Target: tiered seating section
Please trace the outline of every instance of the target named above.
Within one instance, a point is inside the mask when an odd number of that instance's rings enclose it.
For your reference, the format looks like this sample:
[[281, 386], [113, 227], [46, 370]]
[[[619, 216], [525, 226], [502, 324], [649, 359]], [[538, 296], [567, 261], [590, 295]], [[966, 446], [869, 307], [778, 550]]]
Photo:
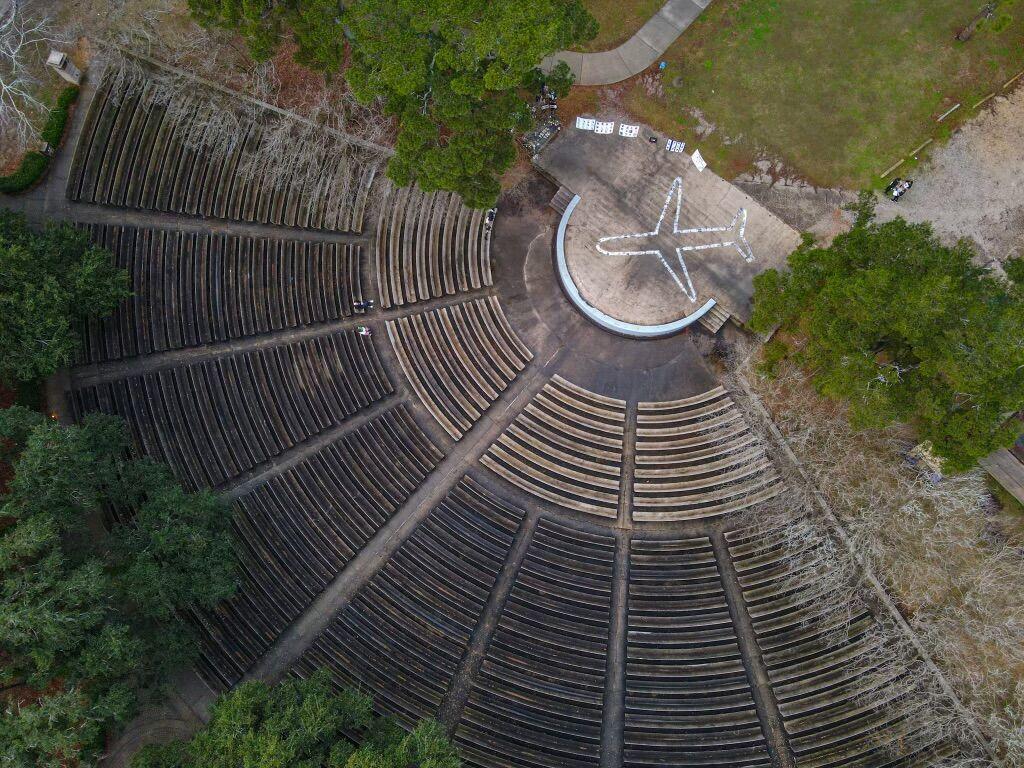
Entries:
[[781, 489], [780, 480], [756, 435], [750, 429], [742, 413], [724, 389], [719, 387], [701, 395], [673, 402], [643, 402], [638, 405], [635, 481], [633, 493], [634, 507], [633, 518], [638, 521], [672, 521], [715, 516], [744, 509], [775, 496]]
[[615, 549], [613, 537], [587, 532], [544, 518], [539, 523], [501, 617], [455, 736], [468, 764], [524, 768], [578, 768], [598, 765], [605, 679], [612, 577]]
[[505, 560], [522, 517], [522, 512], [504, 503], [471, 480], [463, 479], [360, 593], [295, 666], [300, 675], [324, 666], [331, 669], [337, 682], [371, 692], [377, 706], [411, 724], [423, 717], [435, 715], [460, 661]]
[[376, 241], [378, 288], [381, 306], [387, 308], [492, 285], [490, 257], [490, 234], [485, 212], [467, 207], [456, 194], [445, 192], [425, 193], [416, 188], [408, 187], [391, 191], [378, 222]]
[[198, 616], [206, 641], [201, 669], [214, 686], [231, 686], [365, 545], [434, 468], [443, 455], [417, 427], [405, 405], [387, 411], [308, 460], [275, 477], [238, 501], [234, 519], [244, 576], [239, 593], [216, 609]]
[[355, 151], [339, 154], [335, 166], [312, 182], [302, 173], [281, 184], [271, 163], [262, 163], [263, 168], [255, 173], [239, 173], [239, 169], [254, 165], [252, 158], [266, 137], [265, 121], [281, 118], [264, 113], [256, 119], [240, 114], [236, 138], [228, 149], [215, 136], [207, 136], [209, 121], [197, 119], [198, 110], [209, 108], [197, 99], [197, 112], [186, 117], [170, 117], [165, 108], [152, 100], [149, 87], [127, 89], [108, 77], [99, 87], [79, 138], [65, 193], [70, 200], [124, 207], [304, 228], [361, 232], [368, 194], [379, 164], [367, 154], [363, 161], [354, 161]]
[[488, 297], [387, 322], [388, 333], [402, 368], [424, 407], [454, 439], [459, 440], [534, 356], [515, 334], [495, 297]]
[[556, 375], [532, 401], [492, 446], [481, 460], [482, 464], [515, 485], [538, 497], [571, 509], [611, 518], [617, 516], [625, 422], [625, 402], [589, 392]]
[[[550, 505], [615, 520], [619, 510], [627, 403], [591, 392], [555, 375], [488, 450], [480, 463], [539, 502], [540, 514], [508, 598], [495, 614], [483, 614], [526, 514], [466, 476], [341, 611], [294, 668], [298, 675], [326, 665], [338, 682], [369, 691], [380, 709], [408, 723], [437, 714], [476, 630], [494, 631], [470, 691], [454, 736], [468, 764], [488, 768], [596, 768], [600, 759], [616, 540], [610, 531], [552, 518]], [[97, 225], [90, 232], [131, 275], [133, 294], [110, 318], [89, 325], [80, 363], [99, 363], [194, 347], [196, 362], [81, 388], [71, 394], [77, 416], [95, 409], [124, 416], [142, 453], [168, 462], [188, 488], [223, 487], [394, 392], [370, 339], [345, 331], [246, 352], [203, 352], [204, 345], [344, 319], [363, 298], [359, 247], [306, 240]], [[629, 550], [623, 753], [624, 767], [767, 768], [771, 764], [714, 551], [706, 534], [717, 516], [747, 508], [780, 492], [781, 481], [740, 411], [721, 387], [691, 398], [638, 404], [631, 534]], [[444, 457], [399, 403], [237, 499], [234, 520], [243, 573], [240, 593], [214, 610], [193, 614], [205, 637], [200, 670], [215, 687], [232, 686], [398, 511]], [[103, 81], [83, 124], [66, 191], [73, 201], [306, 229], [360, 232], [378, 161], [348, 152], [316, 182], [237, 172], [265, 145], [269, 115], [239, 119], [239, 134], [231, 145], [212, 140], [198, 100], [195, 114], [171, 118], [145, 88], [128, 91]], [[728, 545], [791, 747], [801, 768], [911, 766], [947, 749], [918, 738], [911, 701], [889, 702], [879, 683], [875, 617], [860, 606], [847, 627], [806, 584], [815, 577], [815, 558], [787, 559], [780, 537], [740, 530], [727, 534]], [[462, 438], [533, 358], [492, 296], [404, 317], [387, 323], [388, 337], [416, 396], [452, 439]], [[390, 308], [491, 286], [487, 214], [468, 209], [456, 195], [392, 189], [374, 232], [380, 306]], [[687, 539], [655, 524], [690, 520]]]
[[798, 558], [800, 565], [793, 565], [793, 558], [786, 558], [780, 536], [741, 530], [726, 534], [731, 554], [791, 746], [800, 768], [858, 768], [917, 765], [936, 752], [944, 752], [949, 745], [921, 743], [906, 716], [927, 703], [921, 700], [889, 702], [874, 673], [880, 662], [872, 632], [875, 619], [863, 606], [848, 618], [837, 614], [815, 591], [801, 585], [813, 583], [818, 562], [812, 557]]
[[92, 321], [86, 331], [80, 362], [99, 362], [220, 341], [351, 317], [354, 303], [363, 299], [360, 277], [361, 250], [359, 246], [238, 236], [185, 233], [175, 230], [139, 228], [111, 225], [90, 225], [92, 240], [113, 252], [116, 263], [130, 274], [132, 295], [108, 319]]
[[186, 486], [193, 488], [218, 486], [345, 419], [394, 390], [380, 363], [371, 341], [352, 332], [341, 332], [303, 341], [134, 376], [77, 390], [71, 396], [77, 416], [94, 409], [124, 417], [143, 454], [169, 463]]
[[708, 538], [656, 540], [633, 536], [630, 550], [624, 763], [627, 768], [664, 765], [727, 768], [746, 766], [771, 767], [770, 761], [712, 547]]

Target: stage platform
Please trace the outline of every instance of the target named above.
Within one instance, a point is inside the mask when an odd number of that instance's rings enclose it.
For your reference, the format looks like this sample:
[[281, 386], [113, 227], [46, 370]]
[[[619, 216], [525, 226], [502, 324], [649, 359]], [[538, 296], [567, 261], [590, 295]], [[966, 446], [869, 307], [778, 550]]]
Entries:
[[563, 287], [571, 300], [594, 321], [612, 331], [641, 337], [666, 335], [687, 326], [716, 305], [742, 322], [749, 318], [753, 276], [768, 268], [784, 266], [787, 255], [799, 245], [801, 235], [739, 189], [706, 168], [700, 172], [691, 160], [692, 146], [684, 154], [667, 151], [667, 138], [642, 127], [638, 138], [620, 137], [617, 128], [610, 136], [568, 127], [534, 159], [539, 169], [574, 195], [563, 214], [556, 247]]

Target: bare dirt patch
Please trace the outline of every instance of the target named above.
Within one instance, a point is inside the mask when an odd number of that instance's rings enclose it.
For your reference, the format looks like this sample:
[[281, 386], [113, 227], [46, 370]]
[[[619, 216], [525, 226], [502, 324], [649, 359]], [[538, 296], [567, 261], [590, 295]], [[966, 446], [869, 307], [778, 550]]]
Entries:
[[1024, 88], [1019, 87], [1007, 97], [994, 100], [992, 107], [963, 126], [946, 145], [936, 149], [918, 171], [909, 173], [915, 180], [915, 186], [899, 203], [883, 202], [878, 210], [880, 220], [890, 219], [898, 215], [912, 221], [931, 221], [940, 237], [949, 243], [966, 236], [975, 242], [985, 262], [1001, 262], [1011, 255], [1024, 253], [1024, 92]]

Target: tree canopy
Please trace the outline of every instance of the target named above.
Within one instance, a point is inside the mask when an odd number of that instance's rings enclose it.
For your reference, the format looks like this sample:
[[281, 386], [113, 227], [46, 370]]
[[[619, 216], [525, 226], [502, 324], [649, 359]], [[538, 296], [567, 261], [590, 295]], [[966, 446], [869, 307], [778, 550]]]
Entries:
[[66, 224], [51, 224], [38, 231], [29, 227], [22, 215], [5, 210], [0, 213], [0, 379], [25, 381], [47, 376], [70, 361], [79, 343], [77, 326], [89, 316], [101, 316], [112, 311], [120, 300], [130, 295], [128, 273], [113, 266], [110, 253], [91, 244], [87, 233]]
[[174, 668], [193, 659], [195, 640], [174, 611], [192, 605], [209, 608], [235, 590], [234, 558], [229, 529], [230, 512], [210, 493], [185, 494], [162, 464], [128, 458], [129, 442], [123, 421], [106, 415], [88, 415], [80, 426], [64, 427], [38, 413], [15, 407], [0, 411], [0, 461], [11, 464], [14, 474], [0, 500], [0, 689], [4, 689], [0, 719], [0, 764], [9, 765], [65, 766], [93, 753], [108, 725], [125, 722], [134, 712], [141, 690], [157, 688]]
[[[392, 719], [374, 717], [371, 699], [349, 688], [335, 694], [328, 671], [320, 670], [306, 679], [287, 679], [273, 686], [257, 681], [243, 683], [221, 697], [212, 705], [210, 722], [188, 741], [144, 748], [133, 761], [132, 768], [237, 768], [241, 766], [272, 766], [284, 768], [459, 768], [461, 761], [437, 721], [423, 720], [412, 733], [406, 733]], [[350, 741], [347, 735], [356, 736], [357, 744]]]
[[879, 427], [896, 422], [910, 422], [953, 472], [970, 468], [980, 457], [1013, 441], [1016, 430], [1006, 417], [1024, 407], [1024, 271], [1019, 260], [1007, 262], [1007, 280], [973, 264], [974, 248], [965, 240], [950, 248], [939, 243], [929, 224], [911, 224], [901, 219], [877, 225], [870, 198], [862, 198], [855, 226], [825, 249], [806, 242], [789, 257], [789, 271], [768, 270], [756, 277], [752, 328], [764, 333], [780, 323], [807, 337], [800, 359], [813, 371], [816, 385], [823, 394], [849, 402], [851, 420], [856, 427]]
[[[299, 62], [328, 74], [343, 71], [354, 94], [365, 104], [379, 99], [386, 112], [397, 119], [399, 134], [387, 175], [402, 186], [415, 182], [426, 191], [453, 190], [474, 207], [492, 206], [499, 192], [499, 177], [515, 160], [515, 136], [530, 125], [531, 119], [524, 93], [542, 82], [537, 66], [546, 55], [594, 37], [598, 25], [579, 0], [353, 0], [343, 6], [318, 0], [289, 0], [281, 4], [243, 0], [188, 0], [193, 14], [200, 23], [226, 27], [244, 35], [256, 60], [266, 60], [276, 51], [285, 28], [295, 37]], [[551, 80], [563, 93], [568, 82], [564, 65]]]

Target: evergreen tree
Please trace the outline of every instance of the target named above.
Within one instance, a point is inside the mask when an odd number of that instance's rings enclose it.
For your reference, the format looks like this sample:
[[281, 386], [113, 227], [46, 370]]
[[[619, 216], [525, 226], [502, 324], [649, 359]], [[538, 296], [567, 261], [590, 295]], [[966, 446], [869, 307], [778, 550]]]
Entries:
[[196, 645], [189, 629], [177, 619], [176, 610], [190, 606], [210, 607], [234, 591], [234, 566], [227, 509], [209, 493], [185, 494], [163, 466], [130, 458], [125, 423], [111, 416], [88, 415], [80, 426], [63, 427], [37, 413], [16, 407], [0, 411], [0, 444], [15, 473], [0, 501], [0, 685], [6, 689], [0, 721], [0, 764], [61, 766], [75, 762], [95, 752], [106, 726], [124, 722], [134, 713], [141, 690], [157, 688], [174, 668], [193, 659]]
[[399, 185], [415, 183], [428, 192], [441, 189], [459, 192], [472, 207], [492, 206], [499, 192], [499, 177], [515, 160], [515, 135], [530, 126], [531, 118], [524, 94], [546, 80], [563, 96], [571, 79], [567, 67], [560, 67], [549, 79], [539, 75], [537, 65], [546, 55], [594, 37], [598, 26], [579, 0], [354, 0], [343, 7], [317, 0], [287, 0], [282, 5], [246, 0], [189, 0], [194, 17], [204, 24], [222, 26], [242, 33], [256, 59], [268, 58], [280, 41], [283, 26], [290, 29], [298, 46], [298, 61], [328, 74], [340, 71], [345, 60], [343, 42], [347, 34], [351, 55], [344, 75], [357, 98], [367, 103], [378, 100], [398, 123], [397, 155], [390, 162], [388, 174]]
[[816, 385], [823, 394], [849, 402], [852, 424], [866, 429], [903, 421], [913, 424], [922, 440], [929, 440], [952, 472], [964, 470], [996, 448], [1011, 443], [1017, 430], [1006, 418], [1024, 407], [1024, 270], [1019, 261], [1009, 261], [1005, 280], [973, 264], [974, 250], [966, 240], [951, 248], [939, 244], [929, 224], [910, 224], [901, 219], [876, 225], [870, 198], [862, 197], [855, 226], [824, 249], [807, 242], [790, 255], [788, 272], [769, 270], [756, 277], [752, 328], [763, 333], [780, 323], [808, 338], [801, 359], [814, 373]]
[[[390, 719], [374, 717], [370, 698], [349, 688], [335, 694], [328, 671], [320, 670], [306, 679], [287, 679], [273, 686], [259, 681], [246, 682], [220, 697], [211, 709], [211, 720], [191, 740], [144, 748], [133, 761], [133, 768], [236, 768], [240, 766], [272, 766], [284, 768], [459, 768], [461, 761], [437, 721], [423, 720], [412, 733], [407, 733]], [[356, 735], [358, 743], [352, 743], [346, 735]]]
[[25, 381], [47, 376], [70, 361], [78, 345], [77, 326], [89, 316], [107, 314], [115, 308], [118, 302], [129, 295], [127, 272], [113, 267], [110, 253], [91, 244], [87, 233], [68, 225], [50, 225], [37, 232], [29, 227], [22, 215], [0, 210], [0, 379]]

